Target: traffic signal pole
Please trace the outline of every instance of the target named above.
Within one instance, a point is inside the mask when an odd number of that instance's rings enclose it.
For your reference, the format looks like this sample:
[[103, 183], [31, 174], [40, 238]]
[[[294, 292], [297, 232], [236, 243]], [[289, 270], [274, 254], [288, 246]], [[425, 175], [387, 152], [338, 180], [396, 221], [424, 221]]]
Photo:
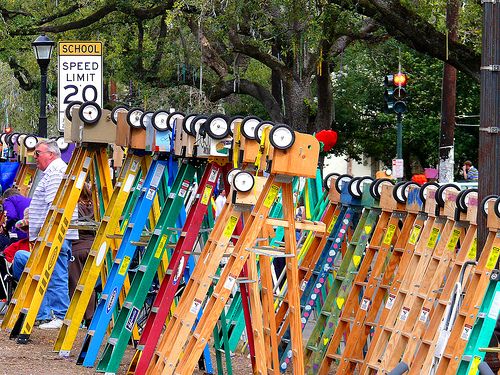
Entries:
[[403, 159], [403, 154], [402, 150], [403, 138], [402, 119], [402, 113], [397, 113], [397, 159]]

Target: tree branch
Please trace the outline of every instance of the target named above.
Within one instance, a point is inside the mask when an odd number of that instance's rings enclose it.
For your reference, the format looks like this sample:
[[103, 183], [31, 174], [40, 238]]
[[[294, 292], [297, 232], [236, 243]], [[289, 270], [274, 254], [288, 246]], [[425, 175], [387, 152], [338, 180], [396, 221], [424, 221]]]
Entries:
[[281, 61], [275, 57], [265, 52], [260, 51], [257, 47], [244, 43], [234, 29], [230, 29], [228, 33], [231, 42], [234, 48], [234, 52], [239, 52], [255, 59], [259, 61], [271, 69], [278, 71], [283, 74], [287, 69], [286, 65]]
[[34, 87], [34, 83], [27, 69], [20, 65], [16, 59], [11, 55], [8, 62], [11, 69], [13, 70], [14, 76], [18, 81], [20, 86], [23, 90], [28, 91]]
[[[283, 122], [283, 116], [282, 116], [279, 104], [274, 98], [269, 90], [263, 86], [245, 79], [240, 79], [238, 87], [238, 94], [244, 94], [252, 96], [261, 102], [268, 112], [272, 120], [278, 122]], [[234, 80], [229, 81], [220, 81], [218, 84], [214, 85], [208, 95], [209, 100], [213, 102], [229, 96], [236, 93], [234, 90]]]
[[73, 5], [66, 9], [52, 15], [50, 15], [41, 19], [37, 23], [38, 25], [42, 25], [44, 24], [66, 16], [71, 14], [79, 9], [84, 5], [78, 3]]
[[[446, 54], [446, 36], [442, 33], [438, 31], [429, 23], [417, 14], [403, 6], [398, 0], [359, 0], [357, 3], [356, 11], [373, 19], [385, 27], [391, 36], [413, 49], [417, 51], [439, 59], [452, 65], [462, 71], [479, 80], [480, 64], [480, 54], [475, 52], [470, 48], [458, 42], [449, 41], [448, 46], [448, 60]], [[345, 8], [353, 10], [354, 6], [347, 4], [341, 0], [333, 0], [331, 1]]]

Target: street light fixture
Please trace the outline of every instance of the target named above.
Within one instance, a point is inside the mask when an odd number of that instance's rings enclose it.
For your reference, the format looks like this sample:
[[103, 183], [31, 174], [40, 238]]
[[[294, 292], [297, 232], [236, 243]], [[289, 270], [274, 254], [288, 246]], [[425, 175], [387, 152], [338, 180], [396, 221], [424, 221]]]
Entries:
[[51, 56], [55, 43], [44, 34], [41, 34], [32, 44], [37, 62], [40, 68], [41, 78], [40, 114], [39, 116], [38, 133], [39, 137], [47, 138], [47, 123], [46, 104], [47, 82], [47, 71]]

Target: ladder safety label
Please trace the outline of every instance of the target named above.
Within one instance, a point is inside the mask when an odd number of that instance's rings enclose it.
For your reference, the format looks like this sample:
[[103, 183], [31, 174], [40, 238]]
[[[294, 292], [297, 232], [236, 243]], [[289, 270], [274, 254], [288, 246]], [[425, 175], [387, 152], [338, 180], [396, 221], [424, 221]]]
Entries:
[[136, 187], [137, 191], [138, 190], [142, 189], [142, 184], [143, 186], [144, 181], [142, 178], [138, 183]]
[[471, 333], [472, 331], [472, 326], [468, 324], [467, 323], [464, 327], [460, 337], [463, 340], [468, 341]]
[[402, 321], [406, 321], [409, 315], [410, 310], [411, 309], [407, 307], [403, 307], [400, 313], [399, 319]]
[[425, 308], [422, 308], [419, 318], [419, 321], [424, 322], [424, 323], [427, 322], [429, 315], [430, 309], [423, 307]]
[[491, 306], [488, 313], [488, 317], [492, 319], [497, 320], [500, 310], [500, 291], [497, 291], [492, 301]]
[[28, 186], [31, 180], [31, 175], [27, 175], [24, 180], [23, 183], [26, 186]]
[[436, 244], [440, 233], [440, 229], [438, 228], [432, 228], [432, 230], [427, 244], [427, 248], [432, 249], [434, 248]]
[[136, 160], [135, 159], [132, 163], [130, 168], [132, 172], [136, 172], [138, 168], [139, 164], [140, 163]]
[[119, 275], [123, 276], [126, 272], [130, 263], [131, 258], [129, 256], [125, 256], [122, 261], [118, 272]]
[[86, 157], [84, 161], [83, 167], [84, 169], [88, 169], [91, 163], [92, 159], [91, 157]]
[[234, 216], [230, 216], [230, 217], [223, 232], [223, 236], [227, 238], [230, 238], [234, 231], [236, 225], [238, 221], [238, 218]]
[[275, 185], [271, 185], [270, 189], [265, 198], [264, 202], [264, 206], [268, 208], [270, 208], [277, 196], [279, 191], [279, 186]]
[[477, 255], [477, 237], [475, 237], [472, 242], [471, 247], [467, 255], [468, 259], [475, 260]]
[[366, 234], [370, 234], [372, 229], [372, 227], [370, 226], [366, 226], [365, 225], [364, 230]]
[[131, 333], [134, 326], [138, 316], [140, 310], [136, 307], [134, 306], [131, 311], [128, 319], [126, 323], [125, 328]]
[[338, 218], [339, 217], [334, 215], [328, 227], [328, 232], [331, 232], [332, 231], [335, 224]]
[[392, 242], [392, 240], [396, 230], [396, 226], [392, 224], [388, 226], [386, 233], [384, 237], [383, 243], [386, 245], [390, 245]]
[[78, 189], [82, 189], [83, 186], [86, 178], [86, 172], [82, 171], [79, 174], [79, 175], [75, 184], [75, 187]]
[[218, 174], [218, 169], [217, 169], [213, 166], [212, 166], [209, 177], [208, 176], [208, 181], [212, 183], [214, 183], [216, 181]]
[[360, 309], [366, 311], [367, 311], [370, 304], [370, 300], [365, 298], [364, 298], [361, 303], [360, 305]]
[[491, 270], [495, 267], [499, 257], [500, 252], [500, 248], [498, 247], [493, 247], [491, 250], [486, 266], [487, 269]]
[[156, 188], [159, 184], [164, 173], [165, 166], [161, 164], [158, 164], [156, 167], [155, 171], [150, 184], [151, 186]]
[[224, 284], [224, 288], [230, 290], [230, 292], [233, 288], [235, 284], [236, 280], [236, 276], [229, 274], [227, 278], [227, 279]]
[[[188, 180], [184, 180], [182, 183], [181, 187], [178, 194], [181, 198], [184, 198], [186, 196], [188, 188], [189, 188], [190, 184], [190, 183]], [[170, 198], [175, 198], [175, 193], [170, 193], [173, 194], [173, 197]]]
[[136, 176], [131, 174], [127, 176], [127, 178], [123, 187], [123, 191], [127, 193], [129, 193], [132, 187]]
[[448, 242], [446, 247], [448, 251], [452, 252], [455, 251], [458, 241], [460, 237], [461, 231], [458, 229], [454, 229], [452, 232], [452, 234]]
[[108, 314], [111, 310], [114, 303], [114, 301], [116, 297], [117, 293], [117, 287], [115, 287], [112, 291], [109, 297], [109, 300], [106, 307], [106, 311]]
[[194, 300], [189, 311], [191, 312], [189, 313], [195, 314], [197, 315], [200, 310], [202, 303], [202, 301], [198, 299], [194, 299]]
[[157, 258], [160, 258], [161, 255], [163, 250], [165, 247], [166, 242], [168, 238], [169, 237], [165, 234], [163, 234], [160, 240], [154, 255], [156, 259]]
[[207, 205], [210, 199], [210, 198], [212, 191], [212, 186], [208, 185], [207, 185], [204, 190], [203, 195], [201, 200], [201, 204], [206, 205]]
[[389, 294], [388, 298], [385, 305], [385, 308], [390, 310], [393, 307], [395, 299], [396, 299], [396, 295], [392, 294]]
[[422, 227], [419, 225], [415, 225], [412, 230], [409, 240], [409, 244], [414, 245], [415, 245], [420, 235]]
[[107, 250], [107, 243], [105, 242], [103, 242], [100, 247], [98, 251], [95, 263], [96, 263], [96, 266], [100, 266], [106, 254]]
[[150, 187], [148, 190], [147, 194], [146, 195], [146, 199], [151, 200], [154, 198], [156, 190], [154, 187]]

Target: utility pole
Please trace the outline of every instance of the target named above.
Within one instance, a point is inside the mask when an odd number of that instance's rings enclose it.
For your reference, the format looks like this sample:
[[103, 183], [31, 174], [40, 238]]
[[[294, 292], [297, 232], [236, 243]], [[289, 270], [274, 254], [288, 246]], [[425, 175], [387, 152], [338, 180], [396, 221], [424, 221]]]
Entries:
[[[445, 61], [443, 70], [442, 87], [440, 143], [439, 150], [439, 181], [443, 183], [454, 182], [454, 137], [455, 123], [456, 101], [456, 89], [457, 69]], [[446, 55], [448, 58], [448, 41], [457, 41], [458, 33], [458, 21], [460, 5], [458, 0], [447, 0], [446, 25], [448, 31], [446, 49]]]
[[[500, 2], [493, 0], [482, 0], [483, 12], [482, 48], [481, 67], [480, 75], [481, 79], [479, 145], [479, 200], [490, 194], [500, 194], [500, 188], [500, 88]], [[484, 245], [487, 233], [486, 222], [484, 215], [478, 214], [478, 255]]]

